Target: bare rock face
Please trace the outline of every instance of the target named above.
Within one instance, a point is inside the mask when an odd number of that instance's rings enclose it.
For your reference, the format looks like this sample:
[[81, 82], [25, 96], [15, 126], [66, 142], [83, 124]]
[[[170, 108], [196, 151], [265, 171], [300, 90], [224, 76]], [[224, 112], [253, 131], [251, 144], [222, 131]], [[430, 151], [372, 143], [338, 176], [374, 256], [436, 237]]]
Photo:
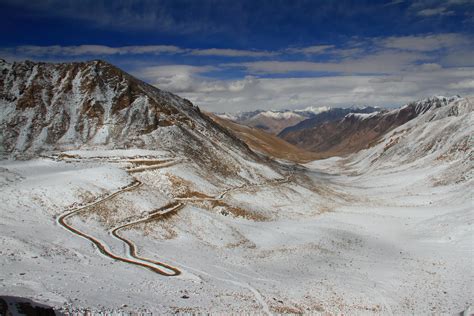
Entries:
[[107, 63], [100, 61], [60, 64], [33, 63], [29, 61], [15, 64], [0, 63], [0, 99], [2, 134], [1, 149], [6, 152], [21, 152], [60, 148], [73, 148], [83, 145], [125, 145], [129, 142], [139, 144], [141, 136], [156, 130], [161, 126], [168, 126], [181, 124], [193, 128], [193, 118], [199, 118], [199, 111], [189, 102], [145, 84]]
[[402, 125], [433, 108], [443, 107], [459, 97], [434, 97], [410, 103], [398, 109], [390, 111], [383, 111], [368, 113], [349, 113], [340, 120], [319, 122], [311, 126], [296, 130], [289, 130], [279, 135], [285, 140], [304, 149], [316, 152], [325, 157], [346, 155], [374, 145], [383, 135], [397, 127]]
[[23, 152], [97, 145], [120, 147], [134, 146], [138, 147], [161, 148], [160, 137], [146, 136], [154, 132], [161, 133], [167, 131], [171, 134], [181, 129], [212, 132], [226, 135], [196, 108], [189, 101], [158, 89], [136, 79], [117, 68], [103, 61], [56, 64], [26, 62], [10, 64], [0, 61], [0, 103], [2, 131], [1, 137], [1, 150], [5, 152]]

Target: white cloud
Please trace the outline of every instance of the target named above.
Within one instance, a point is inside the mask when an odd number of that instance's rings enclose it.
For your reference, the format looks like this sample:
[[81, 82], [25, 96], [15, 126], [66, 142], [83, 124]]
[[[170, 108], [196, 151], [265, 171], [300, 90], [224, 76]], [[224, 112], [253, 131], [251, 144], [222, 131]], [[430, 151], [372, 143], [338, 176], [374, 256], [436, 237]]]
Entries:
[[397, 76], [391, 75], [345, 75], [321, 77], [291, 78], [258, 78], [248, 76], [242, 79], [234, 80], [216, 80], [208, 78], [202, 76], [208, 68], [175, 65], [170, 67], [156, 67], [148, 74], [158, 76], [152, 81], [160, 88], [176, 92], [208, 111], [225, 112], [252, 110], [257, 108], [266, 109], [299, 108], [310, 106], [335, 106], [368, 105], [400, 105], [418, 98], [439, 94], [450, 95], [456, 94], [465, 95], [474, 93], [472, 78], [474, 77], [474, 67], [454, 68], [447, 69], [435, 67], [429, 67], [430, 71], [422, 71], [418, 68], [410, 69]]
[[119, 47], [119, 54], [152, 54], [173, 53], [180, 53], [185, 51], [185, 50], [176, 46], [170, 45], [147, 45], [145, 46], [129, 46]]
[[[193, 49], [167, 45], [154, 45], [113, 47], [102, 45], [54, 46], [23, 46], [0, 50], [1, 56], [18, 60], [20, 58], [71, 60], [86, 56], [114, 56], [114, 60], [125, 60], [135, 68], [133, 74], [162, 89], [177, 93], [207, 110], [216, 111], [235, 111], [262, 108], [300, 108], [310, 106], [391, 105], [399, 105], [414, 99], [435, 94], [474, 94], [474, 58], [472, 37], [466, 35], [447, 33], [370, 39], [355, 38], [339, 47], [328, 45], [283, 49], [276, 51], [222, 49]], [[184, 57], [191, 62], [203, 59], [194, 56], [219, 56], [237, 59], [233, 62], [201, 66], [193, 65], [176, 65], [146, 66], [147, 61], [135, 55], [145, 55], [172, 54], [177, 56], [163, 58], [162, 62]], [[244, 73], [241, 78], [230, 80], [219, 80], [211, 77], [208, 72], [240, 75], [242, 69]], [[303, 78], [292, 78], [294, 72], [307, 77]], [[277, 73], [279, 78], [257, 78], [272, 75]], [[295, 61], [295, 53], [306, 55]], [[129, 61], [128, 55], [134, 56], [135, 63]], [[239, 57], [251, 57], [257, 60], [240, 59]], [[322, 58], [321, 53], [329, 55]], [[319, 77], [322, 72], [325, 76]]]
[[148, 54], [152, 55], [167, 54], [187, 54], [197, 56], [213, 56], [236, 57], [268, 57], [278, 55], [278, 52], [255, 50], [221, 49], [214, 48], [206, 49], [195, 49], [183, 48], [172, 45], [150, 45], [114, 47], [102, 45], [86, 45], [64, 46], [56, 45], [46, 46], [25, 45], [17, 47], [4, 49], [3, 50], [29, 57], [42, 56], [86, 56], [109, 55], [141, 55]]
[[173, 65], [168, 65], [164, 66], [157, 66], [140, 69], [133, 74], [161, 88], [162, 89], [172, 91], [177, 93], [195, 91], [202, 85], [203, 81], [196, 78], [200, 73], [204, 73], [212, 70], [215, 68], [211, 66]]
[[442, 15], [452, 15], [456, 12], [452, 11], [451, 11], [444, 7], [440, 7], [436, 8], [431, 8], [420, 10], [416, 15], [428, 17], [433, 16]]
[[316, 55], [324, 54], [328, 54], [334, 57], [348, 57], [359, 54], [364, 51], [361, 47], [338, 48], [334, 45], [317, 45], [313, 46], [294, 48], [289, 48], [283, 51], [292, 54]]
[[66, 46], [55, 45], [51, 46], [43, 46], [25, 45], [23, 46], [19, 46], [12, 50], [18, 53], [27, 56], [71, 56], [94, 55], [114, 55], [137, 54], [153, 54], [176, 53], [184, 52], [184, 50], [176, 46], [168, 45], [156, 45], [134, 46], [113, 47], [102, 45], [88, 45]]
[[372, 83], [381, 83], [398, 82], [402, 82], [404, 78], [402, 77], [404, 76], [392, 76], [388, 75], [390, 76], [382, 76], [374, 78], [369, 81]]
[[[182, 95], [206, 109], [213, 111], [232, 111], [251, 110], [257, 108], [267, 109], [296, 108], [302, 108], [313, 105], [323, 106], [348, 106], [356, 104], [375, 104], [380, 105], [400, 102], [400, 94], [408, 94], [412, 96], [414, 88], [413, 84], [403, 82], [398, 84], [396, 90], [391, 82], [382, 93], [376, 92], [382, 84], [369, 83], [373, 77], [351, 76], [337, 76], [335, 77], [310, 78], [253, 79], [253, 84], [248, 86], [237, 93], [230, 91], [221, 91], [210, 94], [204, 94], [199, 91], [191, 92]], [[410, 98], [402, 98], [402, 101]], [[396, 97], [392, 96], [396, 92]]]
[[204, 73], [210, 71], [215, 70], [215, 66], [204, 66], [182, 65], [165, 65], [161, 66], [156, 66], [143, 68], [139, 70], [138, 74], [147, 78], [152, 78], [158, 76], [171, 76], [184, 73], [187, 74], [193, 74]]
[[442, 69], [442, 66], [436, 63], [425, 63], [421, 65], [420, 64], [419, 69], [422, 71], [434, 71]]
[[459, 49], [449, 51], [445, 56], [441, 58], [440, 62], [448, 66], [474, 66], [474, 52], [473, 54], [474, 49], [471, 45], [471, 47], [467, 46]]
[[400, 4], [404, 2], [406, 0], [394, 0], [390, 2], [383, 5], [383, 7], [392, 6]]
[[149, 67], [138, 70], [133, 74], [153, 84], [161, 89], [171, 91], [177, 93], [191, 93], [210, 94], [218, 92], [228, 92], [237, 93], [256, 83], [255, 78], [251, 76], [247, 76], [243, 79], [230, 81], [210, 79], [201, 75], [207, 72], [216, 70], [216, 67], [212, 66], [171, 65], [161, 66]]
[[287, 49], [287, 52], [292, 53], [301, 54], [305, 54], [309, 55], [314, 54], [319, 54], [327, 52], [330, 49], [332, 49], [336, 46], [332, 45], [316, 45], [314, 46], [305, 47], [297, 48], [291, 48]]
[[277, 54], [276, 52], [263, 51], [253, 50], [247, 50], [227, 49], [223, 49], [212, 48], [208, 49], [195, 49], [191, 50], [190, 54], [198, 56], [214, 56], [237, 57], [264, 57], [273, 56]]
[[470, 3], [472, 3], [472, 0], [447, 0], [447, 3], [451, 5], [460, 5]]
[[474, 92], [474, 79], [467, 79], [465, 80], [450, 84], [449, 87], [449, 88], [453, 89], [464, 90], [471, 90], [471, 93]]
[[354, 48], [336, 49], [331, 50], [331, 53], [334, 55], [347, 58], [348, 57], [352, 57], [358, 55], [359, 55], [364, 52], [364, 49], [360, 47], [356, 47]]
[[359, 57], [343, 59], [341, 62], [321, 62], [299, 61], [261, 61], [225, 64], [224, 66], [235, 67], [242, 67], [251, 73], [262, 74], [302, 72], [325, 72], [370, 74], [377, 73], [397, 73], [412, 65], [414, 63], [421, 60], [430, 60], [430, 57], [420, 52], [402, 52], [387, 50]]
[[412, 36], [393, 37], [383, 38], [375, 42], [384, 47], [389, 48], [413, 51], [433, 51], [445, 48], [464, 45], [471, 43], [472, 45], [472, 39], [462, 35], [454, 33], [447, 33], [443, 34]]

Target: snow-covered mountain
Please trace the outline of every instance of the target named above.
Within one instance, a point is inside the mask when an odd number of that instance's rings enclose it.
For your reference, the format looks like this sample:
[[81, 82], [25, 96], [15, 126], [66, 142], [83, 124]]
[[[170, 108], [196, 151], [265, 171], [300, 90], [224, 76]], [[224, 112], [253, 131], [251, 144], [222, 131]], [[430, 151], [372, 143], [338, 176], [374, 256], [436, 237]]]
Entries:
[[336, 121], [343, 118], [346, 115], [350, 113], [359, 113], [364, 114], [371, 113], [381, 110], [377, 107], [368, 107], [370, 106], [363, 107], [354, 107], [342, 108], [327, 108], [327, 110], [316, 113], [305, 120], [297, 124], [288, 127], [281, 131], [278, 136], [283, 138], [289, 133], [313, 127], [326, 122]]
[[228, 113], [216, 113], [216, 115], [222, 118], [234, 121], [247, 126], [259, 128], [272, 134], [276, 135], [286, 128], [294, 125], [309, 118], [316, 116], [318, 114], [329, 110], [330, 108], [325, 106], [319, 107], [311, 106], [304, 109], [288, 110], [259, 110], [247, 112], [239, 112], [234, 114]]
[[[0, 154], [30, 156], [45, 151], [102, 148], [107, 149], [142, 148], [168, 151], [177, 156], [189, 159], [206, 168], [212, 168], [218, 173], [240, 177], [249, 165], [247, 161], [255, 161], [260, 159], [246, 145], [226, 130], [211, 120], [187, 100], [147, 84], [131, 76], [110, 64], [100, 61], [73, 63], [38, 63], [30, 62], [10, 63], [0, 61]], [[257, 177], [259, 171], [247, 173]]]
[[288, 128], [280, 133], [279, 136], [289, 142], [302, 148], [322, 154], [326, 156], [344, 155], [356, 152], [360, 150], [374, 145], [381, 136], [397, 127], [423, 114], [433, 108], [437, 108], [448, 104], [461, 98], [457, 96], [451, 97], [435, 96], [407, 104], [398, 109], [390, 110], [382, 110], [379, 108], [370, 108], [369, 111], [352, 111], [348, 113], [339, 113], [331, 119], [321, 119], [322, 115], [327, 115], [331, 112], [324, 113], [318, 117], [304, 121], [293, 127]]
[[[415, 118], [389, 132], [375, 145], [354, 155], [351, 159], [354, 168], [358, 169], [360, 173], [382, 169], [405, 168], [412, 168], [416, 166], [431, 166], [437, 175], [432, 176], [435, 185], [460, 183], [473, 178], [474, 138], [474, 102], [473, 98], [448, 97], [436, 96], [408, 104], [399, 109], [386, 113], [384, 117], [397, 116], [406, 116], [409, 110], [410, 115], [416, 114]], [[363, 120], [372, 119], [363, 117], [355, 119]]]
[[[87, 313], [120, 314], [232, 313], [239, 314], [351, 314], [398, 315], [433, 313], [451, 315], [470, 309], [474, 270], [469, 259], [473, 253], [472, 239], [474, 223], [472, 208], [474, 111], [471, 99], [439, 97], [420, 101], [394, 111], [348, 114], [338, 121], [347, 126], [355, 126], [351, 142], [389, 126], [371, 147], [344, 158], [333, 157], [296, 166], [287, 161], [277, 165], [256, 155], [228, 132], [184, 100], [139, 82], [107, 64], [98, 62], [77, 64], [3, 64], [1, 97], [2, 149], [9, 155], [43, 153], [31, 160], [0, 160], [0, 279], [7, 294], [47, 305], [62, 314]], [[280, 151], [285, 159], [297, 152], [267, 133], [240, 126], [231, 128], [264, 152]], [[0, 292], [0, 307], [17, 299], [5, 299]], [[99, 69], [88, 77], [82, 75], [90, 67]], [[65, 68], [61, 76], [52, 70]], [[96, 136], [102, 129], [107, 137]]]
[[84, 63], [52, 64], [27, 62], [10, 64], [1, 63], [2, 74], [0, 78], [1, 96], [1, 110], [2, 138], [1, 149], [6, 152], [27, 152], [59, 148], [76, 148], [80, 146], [128, 146], [141, 146], [146, 145], [156, 147], [163, 138], [181, 128], [187, 130], [195, 128], [196, 122], [203, 126], [207, 125], [199, 111], [190, 102], [140, 82], [111, 65], [100, 61]]

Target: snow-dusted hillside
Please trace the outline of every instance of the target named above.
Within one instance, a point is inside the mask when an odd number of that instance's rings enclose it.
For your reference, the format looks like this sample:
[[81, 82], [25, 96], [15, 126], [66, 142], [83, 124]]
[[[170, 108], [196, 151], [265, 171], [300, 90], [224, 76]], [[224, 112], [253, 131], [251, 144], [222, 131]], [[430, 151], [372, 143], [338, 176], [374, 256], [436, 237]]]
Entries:
[[[275, 173], [265, 166], [254, 168], [261, 160], [246, 145], [210, 119], [188, 101], [170, 93], [162, 91], [131, 76], [110, 64], [102, 61], [95, 61], [80, 63], [61, 63], [57, 64], [25, 62], [11, 64], [1, 60], [0, 65], [0, 155], [9, 156], [33, 157], [37, 154], [60, 150], [87, 149], [111, 149], [144, 148], [154, 150], [163, 150], [183, 159], [191, 160], [205, 170], [214, 170], [210, 175], [237, 179], [250, 180]], [[215, 181], [222, 181], [221, 177]]]
[[295, 125], [287, 127], [278, 134], [279, 137], [284, 138], [290, 133], [297, 131], [313, 128], [323, 123], [337, 121], [341, 119], [346, 115], [352, 113], [360, 113], [362, 114], [367, 113], [371, 113], [375, 112], [379, 110], [379, 108], [373, 107], [359, 107], [337, 108], [328, 108], [324, 107], [321, 111], [314, 112], [314, 115], [309, 116], [307, 119]]
[[138, 145], [159, 146], [155, 142], [161, 138], [159, 134], [168, 126], [171, 133], [180, 124], [189, 128], [193, 127], [194, 121], [204, 125], [197, 110], [189, 102], [140, 82], [111, 65], [101, 61], [84, 63], [54, 64], [25, 62], [10, 64], [3, 62], [0, 86], [2, 90], [0, 102], [2, 131], [2, 150], [6, 152], [20, 152], [64, 148], [70, 149], [85, 145]]
[[[0, 296], [24, 297], [69, 313], [79, 311], [147, 313], [234, 313], [421, 314], [456, 314], [472, 306], [474, 277], [473, 214], [472, 210], [474, 109], [472, 99], [436, 97], [412, 103], [398, 110], [365, 114], [345, 114], [341, 121], [357, 130], [378, 128], [379, 136], [373, 146], [348, 157], [316, 161], [301, 166], [286, 162], [276, 163], [252, 152], [246, 145], [185, 100], [137, 80], [109, 64], [99, 61], [84, 63], [56, 64], [30, 63], [0, 64], [0, 113], [2, 154], [11, 159], [0, 161]], [[301, 114], [260, 112], [267, 119], [285, 121]]]
[[216, 113], [214, 114], [222, 118], [232, 120], [238, 122], [242, 122], [250, 120], [255, 117], [261, 114], [265, 116], [273, 117], [277, 119], [289, 118], [290, 117], [301, 116], [306, 118], [311, 117], [317, 114], [330, 110], [330, 107], [324, 106], [319, 107], [315, 106], [311, 106], [303, 109], [287, 110], [258, 110], [245, 112], [229, 113]]
[[371, 148], [345, 158], [333, 158], [309, 163], [303, 166], [288, 165], [285, 172], [274, 174], [262, 164], [245, 161], [247, 171], [259, 169], [267, 175], [250, 181], [228, 179], [214, 180], [195, 163], [167, 150], [122, 149], [118, 150], [93, 149], [51, 153], [42, 158], [28, 161], [2, 161], [0, 165], [0, 280], [0, 295], [20, 296], [70, 312], [89, 310], [98, 312], [211, 313], [250, 313], [254, 314], [301, 313], [382, 315], [432, 314], [458, 314], [473, 306], [474, 249], [472, 130], [474, 123], [472, 99], [457, 99], [427, 108], [415, 118], [390, 132]]
[[278, 136], [285, 140], [304, 149], [314, 152], [326, 157], [347, 155], [372, 146], [382, 137], [388, 132], [428, 111], [433, 108], [444, 106], [453, 101], [461, 98], [457, 96], [451, 97], [435, 96], [429, 98], [409, 103], [397, 109], [391, 110], [383, 110], [379, 108], [369, 108], [353, 110], [351, 109], [333, 109], [337, 111], [332, 115], [332, 111], [325, 112], [314, 118], [302, 122], [281, 132]]
[[398, 110], [394, 110], [391, 114], [397, 114], [411, 106], [419, 113], [417, 117], [386, 134], [378, 144], [351, 157], [351, 164], [359, 172], [364, 172], [387, 169], [407, 169], [428, 166], [433, 168], [438, 167], [446, 169], [432, 179], [436, 183], [455, 183], [464, 181], [472, 178], [474, 153], [474, 100], [470, 98], [450, 97], [436, 97], [419, 101], [408, 105]]

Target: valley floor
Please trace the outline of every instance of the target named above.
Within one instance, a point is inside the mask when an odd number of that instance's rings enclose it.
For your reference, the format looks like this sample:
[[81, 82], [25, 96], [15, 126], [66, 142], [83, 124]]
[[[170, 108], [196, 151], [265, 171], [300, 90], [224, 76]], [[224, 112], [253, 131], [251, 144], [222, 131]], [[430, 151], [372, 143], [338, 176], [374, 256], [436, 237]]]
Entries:
[[[454, 184], [444, 185], [438, 175], [449, 169], [449, 165], [428, 168], [404, 166], [363, 173], [344, 159], [330, 159], [309, 163], [286, 174], [263, 181], [220, 186], [210, 181], [189, 162], [179, 160], [165, 152], [80, 152], [28, 161], [1, 161], [0, 167], [0, 296], [17, 296], [65, 310], [179, 312], [321, 313], [338, 314], [456, 314], [468, 309], [474, 302], [474, 247], [472, 179]], [[124, 260], [114, 260], [86, 238], [68, 230], [68, 226], [96, 239], [107, 251]], [[142, 265], [130, 264], [127, 260], [157, 267], [177, 276], [164, 276]], [[120, 235], [136, 247], [135, 255], [126, 243], [111, 233], [119, 227]], [[71, 216], [63, 217], [66, 225], [61, 225], [61, 216], [79, 210]]]

